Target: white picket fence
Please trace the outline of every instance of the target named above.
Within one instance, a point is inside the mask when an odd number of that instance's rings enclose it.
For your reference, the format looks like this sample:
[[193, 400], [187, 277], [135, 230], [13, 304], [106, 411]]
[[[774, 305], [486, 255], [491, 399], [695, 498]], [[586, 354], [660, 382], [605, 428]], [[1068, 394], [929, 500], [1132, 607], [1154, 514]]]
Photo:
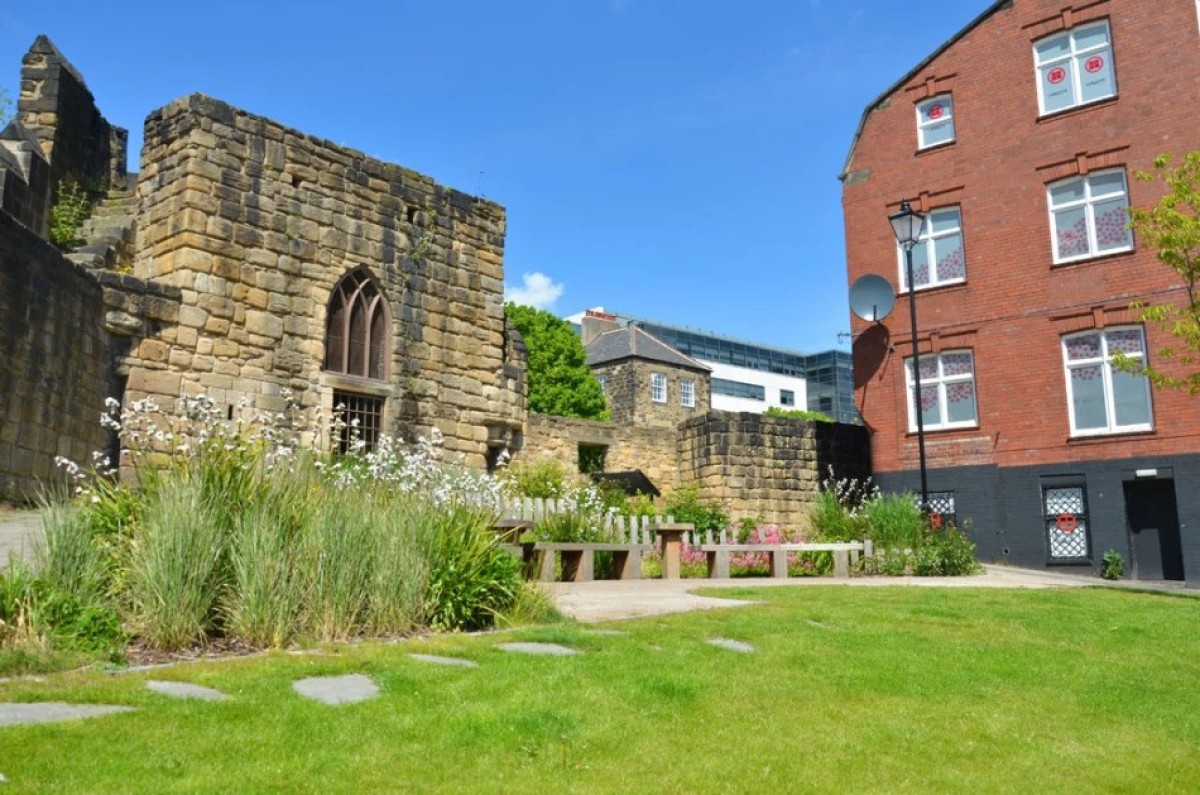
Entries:
[[[605, 536], [619, 543], [630, 543], [657, 544], [657, 538], [650, 526], [663, 523], [673, 523], [675, 519], [671, 515], [641, 516], [626, 516], [610, 514], [602, 520], [601, 528]], [[570, 506], [563, 501], [541, 498], [523, 498], [518, 501], [511, 501], [500, 505], [500, 519], [527, 520], [535, 523], [546, 517], [567, 511]], [[703, 543], [730, 543], [728, 531], [715, 534], [710, 531], [702, 534], [694, 531], [684, 535], [685, 542], [693, 546]]]

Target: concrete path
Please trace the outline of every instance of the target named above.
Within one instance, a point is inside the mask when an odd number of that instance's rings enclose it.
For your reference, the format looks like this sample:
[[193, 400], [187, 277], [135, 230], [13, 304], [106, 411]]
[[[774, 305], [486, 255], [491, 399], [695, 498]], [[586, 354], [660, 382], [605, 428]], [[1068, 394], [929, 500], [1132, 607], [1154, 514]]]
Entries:
[[16, 511], [0, 508], [0, 569], [7, 567], [10, 552], [27, 561], [32, 561], [35, 543], [39, 540], [42, 532], [42, 522], [40, 514], [36, 511]]
[[582, 622], [595, 622], [700, 610], [744, 606], [753, 602], [740, 599], [699, 596], [689, 592], [700, 589], [779, 587], [874, 587], [1021, 588], [1030, 589], [1093, 587], [1109, 587], [1137, 590], [1165, 591], [1200, 596], [1200, 591], [1182, 589], [1181, 583], [1151, 583], [1131, 581], [1109, 582], [1096, 577], [986, 565], [984, 574], [964, 577], [857, 577], [846, 580], [836, 580], [826, 577], [708, 579], [609, 581], [573, 583], [547, 583], [543, 585], [563, 613]]

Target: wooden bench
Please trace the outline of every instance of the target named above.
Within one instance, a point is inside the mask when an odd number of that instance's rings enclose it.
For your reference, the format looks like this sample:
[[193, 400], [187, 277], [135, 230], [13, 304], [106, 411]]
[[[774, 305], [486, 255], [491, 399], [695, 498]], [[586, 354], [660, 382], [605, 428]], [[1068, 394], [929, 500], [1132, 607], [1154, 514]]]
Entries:
[[531, 521], [524, 519], [509, 519], [496, 520], [492, 528], [497, 535], [498, 540], [503, 544], [515, 545], [520, 543], [521, 536], [535, 524]]
[[729, 578], [730, 555], [737, 553], [764, 553], [768, 555], [772, 577], [783, 578], [788, 577], [787, 554], [791, 552], [832, 552], [834, 561], [834, 578], [849, 579], [851, 556], [856, 561], [859, 553], [871, 556], [871, 543], [864, 542], [814, 543], [750, 544], [720, 544], [708, 543], [700, 545], [699, 549], [706, 553], [708, 573], [709, 578]]
[[643, 553], [653, 547], [649, 544], [630, 543], [532, 542], [525, 544], [525, 557], [528, 562], [537, 562], [537, 580], [544, 582], [555, 581], [556, 555], [562, 559], [563, 581], [581, 582], [594, 580], [594, 554], [599, 551], [612, 552], [616, 580], [635, 580], [641, 578], [641, 561]]

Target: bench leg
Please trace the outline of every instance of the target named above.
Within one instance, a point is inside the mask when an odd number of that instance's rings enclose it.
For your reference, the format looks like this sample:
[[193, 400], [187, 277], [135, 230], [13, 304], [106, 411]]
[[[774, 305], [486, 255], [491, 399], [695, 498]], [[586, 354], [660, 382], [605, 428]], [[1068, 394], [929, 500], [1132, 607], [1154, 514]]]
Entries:
[[594, 552], [590, 550], [565, 551], [565, 550], [561, 552], [563, 563], [563, 581], [580, 582], [594, 580]]
[[772, 577], [777, 578], [788, 578], [787, 559], [787, 553], [782, 550], [774, 550], [769, 552]]
[[641, 551], [613, 551], [613, 565], [616, 578], [622, 580], [636, 580], [641, 579]]
[[538, 580], [542, 582], [551, 582], [555, 581], [555, 554], [551, 551], [543, 550], [537, 553], [533, 553], [537, 556], [538, 570]]
[[833, 552], [834, 560], [834, 576], [838, 579], [849, 579], [849, 552], [845, 550], [839, 550]]
[[729, 576], [729, 553], [724, 551], [710, 551], [706, 553], [708, 573], [709, 578], [720, 579], [727, 579]]

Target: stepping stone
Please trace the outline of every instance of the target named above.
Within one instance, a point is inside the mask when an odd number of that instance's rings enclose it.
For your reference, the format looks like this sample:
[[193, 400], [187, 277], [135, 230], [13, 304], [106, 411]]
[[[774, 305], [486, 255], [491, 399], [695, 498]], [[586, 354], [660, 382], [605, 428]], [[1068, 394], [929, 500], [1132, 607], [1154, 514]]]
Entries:
[[94, 717], [116, 713], [133, 711], [132, 707], [108, 705], [76, 705], [63, 702], [44, 702], [40, 703], [0, 703], [0, 726], [11, 725], [44, 723]]
[[372, 699], [379, 695], [379, 688], [369, 676], [358, 674], [338, 676], [311, 677], [295, 681], [292, 686], [299, 695], [330, 705], [359, 702]]
[[467, 659], [415, 653], [411, 653], [406, 656], [416, 660], [437, 665], [473, 668], [478, 668], [478, 664], [473, 661]]
[[8, 779], [3, 775], [5, 774], [0, 773], [0, 784], [4, 784], [8, 783]]
[[188, 683], [167, 681], [146, 681], [147, 688], [157, 693], [170, 697], [180, 699], [196, 699], [208, 701], [217, 701], [229, 699], [227, 695], [220, 691], [210, 688]]
[[507, 652], [537, 655], [566, 656], [580, 654], [577, 650], [553, 643], [520, 642], [498, 644], [497, 648]]
[[753, 653], [756, 649], [752, 646], [740, 641], [723, 638], [711, 638], [706, 641], [711, 645], [742, 653]]

